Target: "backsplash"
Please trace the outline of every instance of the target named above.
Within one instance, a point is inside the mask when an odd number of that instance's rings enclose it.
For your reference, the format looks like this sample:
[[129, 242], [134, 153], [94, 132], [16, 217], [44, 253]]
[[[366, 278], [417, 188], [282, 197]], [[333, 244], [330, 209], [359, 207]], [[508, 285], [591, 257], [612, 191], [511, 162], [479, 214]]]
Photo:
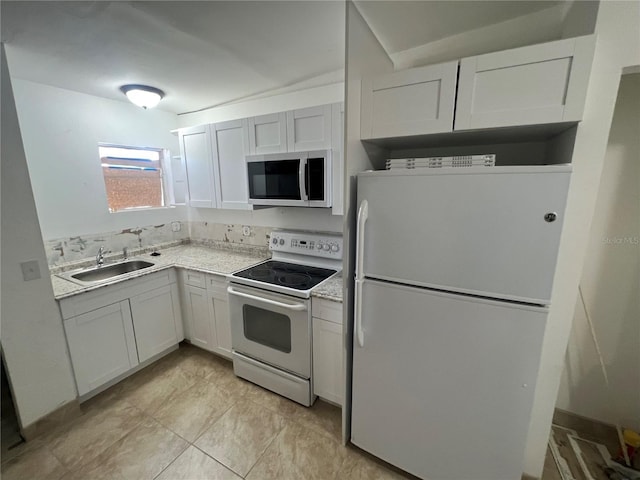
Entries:
[[[206, 222], [171, 222], [164, 224], [130, 228], [117, 231], [48, 240], [44, 241], [49, 267], [92, 258], [98, 251], [101, 245], [105, 247], [105, 253], [121, 254], [125, 246], [132, 253], [137, 250], [150, 247], [190, 241], [218, 248], [230, 247], [256, 247], [262, 249], [267, 249], [272, 227], [254, 226], [235, 224], [225, 224]], [[172, 224], [180, 223], [180, 231], [174, 233]]]
[[255, 226], [236, 224], [224, 224], [200, 221], [202, 222], [189, 222], [189, 236], [192, 242], [203, 243], [222, 243], [248, 245], [265, 248], [268, 247], [269, 237], [274, 227]]
[[[118, 231], [54, 239], [44, 241], [47, 258], [49, 266], [53, 266], [85, 259], [96, 255], [100, 246], [104, 246], [106, 253], [121, 253], [124, 247], [131, 250], [175, 242], [188, 241], [189, 235], [189, 229], [185, 222], [170, 222], [163, 224], [129, 228]], [[180, 224], [180, 231], [174, 233], [172, 225]]]

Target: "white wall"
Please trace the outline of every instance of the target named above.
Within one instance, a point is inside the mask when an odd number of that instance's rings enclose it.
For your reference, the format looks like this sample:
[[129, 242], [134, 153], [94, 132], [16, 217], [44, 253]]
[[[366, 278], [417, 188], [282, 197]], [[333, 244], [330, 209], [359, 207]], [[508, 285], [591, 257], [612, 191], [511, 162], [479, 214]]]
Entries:
[[340, 102], [344, 101], [344, 82], [339, 81], [328, 85], [310, 88], [294, 92], [275, 94], [266, 97], [234, 103], [204, 110], [200, 112], [179, 115], [179, 127], [186, 127], [237, 119], [320, 105]]
[[576, 308], [566, 359], [566, 363], [556, 407], [584, 416], [612, 424], [619, 422], [625, 427], [640, 430], [640, 138], [640, 74], [622, 76], [595, 209], [581, 283], [586, 305], [595, 329], [608, 372], [612, 393], [608, 394], [582, 303], [578, 301]]
[[177, 115], [159, 110], [144, 110], [129, 103], [106, 99], [13, 78], [14, 93], [24, 145], [43, 237], [49, 239], [115, 231], [125, 228], [166, 223], [173, 220], [185, 220], [187, 216], [185, 208], [151, 210], [147, 211], [109, 213], [105, 187], [99, 160], [98, 142], [137, 146], [168, 148], [174, 154], [179, 154], [178, 138], [169, 132], [177, 127]]
[[345, 320], [343, 326], [346, 380], [343, 413], [343, 440], [350, 439], [352, 354], [351, 349], [353, 334], [353, 296], [352, 292], [355, 267], [355, 222], [357, 213], [356, 194], [356, 176], [358, 172], [374, 168], [360, 140], [361, 80], [364, 76], [391, 72], [393, 68], [392, 62], [353, 2], [349, 0], [347, 4], [346, 59], [344, 168], [345, 172], [344, 191], [344, 222], [343, 229], [344, 249], [343, 264], [344, 292], [343, 315]]
[[[1, 213], [2, 219], [1, 242], [1, 311], [2, 347], [16, 403], [17, 413], [22, 427], [28, 426], [40, 418], [76, 398], [76, 390], [66, 346], [61, 317], [54, 299], [40, 230], [15, 108], [3, 44], [1, 55], [2, 70], [1, 87], [2, 118], [1, 171]], [[38, 280], [23, 281], [20, 262], [37, 261], [41, 276]]]
[[591, 221], [593, 217], [621, 73], [623, 68], [640, 64], [640, 50], [637, 45], [640, 34], [640, 2], [605, 1], [600, 3], [596, 24], [597, 42], [583, 120], [578, 128], [573, 156], [573, 173], [569, 193], [547, 328], [543, 345], [543, 350], [525, 455], [525, 473], [534, 477], [541, 477], [552, 418], [564, 364], [565, 354], [575, 310], [578, 285], [580, 281], [590, 236]]

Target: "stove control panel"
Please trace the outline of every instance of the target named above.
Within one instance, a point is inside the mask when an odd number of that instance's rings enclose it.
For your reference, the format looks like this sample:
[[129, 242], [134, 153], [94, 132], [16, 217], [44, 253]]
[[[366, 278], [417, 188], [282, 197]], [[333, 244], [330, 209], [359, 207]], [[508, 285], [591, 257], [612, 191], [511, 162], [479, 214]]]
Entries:
[[284, 231], [273, 231], [269, 243], [269, 249], [273, 251], [294, 253], [318, 257], [337, 259], [342, 259], [343, 241], [342, 237], [338, 235], [315, 233]]

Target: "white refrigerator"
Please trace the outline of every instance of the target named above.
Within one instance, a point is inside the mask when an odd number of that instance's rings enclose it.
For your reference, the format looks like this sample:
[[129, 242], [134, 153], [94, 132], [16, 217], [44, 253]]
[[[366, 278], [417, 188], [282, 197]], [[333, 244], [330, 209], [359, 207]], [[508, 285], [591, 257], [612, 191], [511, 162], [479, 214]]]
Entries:
[[358, 214], [355, 281], [352, 386], [351, 443], [418, 477], [433, 480], [515, 480], [521, 478], [523, 457], [553, 280], [571, 169], [569, 165], [518, 167], [482, 167], [364, 172], [357, 177]]

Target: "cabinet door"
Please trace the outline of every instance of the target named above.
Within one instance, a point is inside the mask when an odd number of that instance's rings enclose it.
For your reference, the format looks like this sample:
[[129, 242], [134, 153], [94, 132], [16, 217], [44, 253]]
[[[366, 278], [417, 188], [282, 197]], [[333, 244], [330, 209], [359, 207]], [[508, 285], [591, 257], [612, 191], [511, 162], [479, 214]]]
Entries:
[[332, 156], [331, 160], [332, 164], [332, 215], [343, 215], [344, 211], [343, 193], [344, 187], [344, 162], [343, 158], [344, 140], [344, 103], [340, 102], [332, 105], [332, 148]]
[[385, 138], [448, 132], [453, 131], [453, 118], [458, 61], [405, 70], [375, 77], [370, 77], [362, 79], [361, 104], [361, 139]]
[[211, 126], [213, 159], [214, 159], [214, 170], [217, 198], [217, 204], [219, 208], [238, 209], [248, 209], [252, 207], [248, 204], [247, 183], [247, 174], [245, 160], [245, 154], [249, 151], [247, 127], [247, 119], [238, 120], [220, 123]]
[[253, 117], [248, 119], [249, 133], [249, 142], [250, 154], [254, 154], [258, 155], [263, 154], [287, 152], [286, 119], [286, 113], [279, 113]]
[[215, 338], [213, 345], [212, 351], [231, 359], [231, 350], [232, 346], [230, 318], [229, 312], [228, 297], [226, 290], [226, 282], [221, 278], [214, 276], [210, 276], [207, 283], [209, 302], [209, 311]]
[[481, 55], [461, 60], [455, 123], [455, 130], [576, 121], [581, 121], [595, 43], [595, 36], [587, 36]]
[[179, 136], [181, 152], [185, 164], [189, 194], [189, 205], [193, 207], [203, 207], [214, 208], [216, 205], [216, 198], [214, 186], [213, 167], [211, 147], [210, 130], [209, 125], [204, 125], [195, 127], [183, 129], [179, 132]]
[[188, 324], [190, 342], [194, 345], [207, 350], [211, 350], [212, 342], [212, 323], [208, 305], [208, 297], [205, 289], [189, 285], [184, 286], [183, 308], [185, 320]]
[[331, 124], [332, 116], [331, 109], [331, 105], [319, 106], [295, 110], [286, 112], [287, 122], [287, 135], [288, 151], [293, 152], [330, 149], [332, 137]]
[[170, 347], [178, 343], [178, 336], [176, 324], [181, 318], [179, 311], [179, 304], [178, 293], [176, 284], [172, 284], [130, 298], [131, 310], [138, 352], [139, 361], [143, 362]]
[[313, 317], [313, 385], [314, 393], [322, 398], [342, 405], [343, 397], [343, 370], [342, 325]]
[[138, 361], [129, 302], [125, 300], [75, 317], [70, 318], [64, 321], [64, 326], [79, 394], [83, 395], [106, 383], [136, 366]]

